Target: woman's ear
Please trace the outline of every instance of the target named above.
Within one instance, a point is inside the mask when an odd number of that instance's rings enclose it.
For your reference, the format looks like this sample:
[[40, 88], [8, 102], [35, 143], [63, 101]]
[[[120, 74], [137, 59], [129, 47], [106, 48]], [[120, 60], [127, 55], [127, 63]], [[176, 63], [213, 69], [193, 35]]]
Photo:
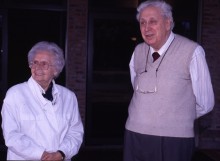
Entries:
[[55, 71], [54, 74], [55, 79], [58, 75], [58, 72]]

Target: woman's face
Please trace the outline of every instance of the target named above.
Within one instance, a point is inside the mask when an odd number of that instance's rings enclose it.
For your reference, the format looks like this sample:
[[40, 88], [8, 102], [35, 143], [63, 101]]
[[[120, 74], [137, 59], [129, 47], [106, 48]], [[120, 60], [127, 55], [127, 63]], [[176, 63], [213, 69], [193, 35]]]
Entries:
[[159, 50], [164, 44], [168, 38], [169, 37], [171, 24], [170, 20], [162, 16], [161, 12], [158, 8], [150, 6], [150, 7], [145, 8], [140, 14], [140, 19], [139, 19], [141, 35], [145, 42], [156, 50]]
[[54, 58], [52, 54], [51, 54], [47, 51], [38, 51], [35, 56], [30, 66], [31, 69], [31, 73], [34, 80], [45, 90], [47, 90], [48, 87], [51, 82], [54, 78], [57, 72], [56, 73], [55, 67], [53, 63]]

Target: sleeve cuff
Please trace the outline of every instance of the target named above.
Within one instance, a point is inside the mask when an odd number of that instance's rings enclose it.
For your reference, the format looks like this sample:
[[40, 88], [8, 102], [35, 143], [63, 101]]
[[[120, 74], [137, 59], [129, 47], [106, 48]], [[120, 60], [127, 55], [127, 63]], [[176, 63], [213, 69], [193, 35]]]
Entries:
[[62, 156], [62, 160], [66, 159], [65, 158], [65, 155], [63, 151], [59, 150], [58, 151]]

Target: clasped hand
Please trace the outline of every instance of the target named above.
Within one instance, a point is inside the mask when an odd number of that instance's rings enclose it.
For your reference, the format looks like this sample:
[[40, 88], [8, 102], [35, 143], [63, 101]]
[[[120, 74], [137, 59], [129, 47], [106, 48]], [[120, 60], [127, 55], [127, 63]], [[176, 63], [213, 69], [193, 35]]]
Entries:
[[53, 161], [62, 161], [63, 159], [62, 155], [58, 152], [50, 152], [52, 153], [48, 152], [44, 151], [44, 152], [41, 158], [42, 161], [50, 161], [48, 160]]

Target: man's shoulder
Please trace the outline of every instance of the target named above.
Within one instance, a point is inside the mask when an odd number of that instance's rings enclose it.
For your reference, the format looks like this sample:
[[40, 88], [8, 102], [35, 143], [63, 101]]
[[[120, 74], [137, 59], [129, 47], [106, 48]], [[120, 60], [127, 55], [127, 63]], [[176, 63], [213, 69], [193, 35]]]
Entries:
[[197, 42], [186, 37], [178, 34], [175, 34], [175, 39], [174, 41], [178, 48], [181, 48], [183, 50], [190, 50], [194, 51], [199, 45], [199, 43], [197, 43]]
[[179, 34], [175, 34], [175, 39], [181, 41], [183, 41], [185, 43], [191, 43], [197, 45], [199, 44], [195, 41], [189, 38]]
[[144, 42], [137, 44], [134, 51], [136, 53], [143, 53], [144, 51], [144, 53], [149, 49], [149, 45]]
[[139, 48], [148, 47], [150, 46], [148, 45], [144, 42], [139, 42], [141, 43], [137, 44], [135, 48]]

